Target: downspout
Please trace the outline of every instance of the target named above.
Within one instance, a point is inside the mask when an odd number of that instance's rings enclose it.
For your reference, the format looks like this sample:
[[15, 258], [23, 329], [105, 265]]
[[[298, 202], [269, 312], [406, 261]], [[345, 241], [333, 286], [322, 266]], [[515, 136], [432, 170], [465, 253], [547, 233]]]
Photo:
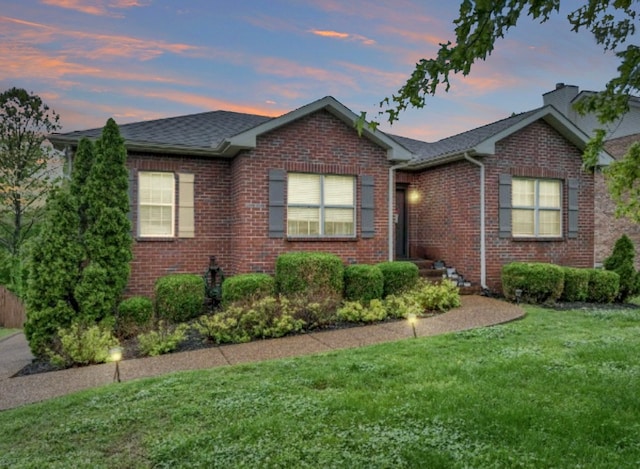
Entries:
[[469, 156], [468, 152], [464, 152], [464, 157], [465, 159], [480, 168], [480, 266], [481, 286], [483, 290], [488, 290], [486, 283], [486, 239], [485, 230], [486, 232], [485, 223], [485, 167], [483, 163]]
[[408, 166], [411, 162], [407, 162], [399, 164], [390, 167], [388, 177], [388, 260], [393, 262], [394, 252], [394, 233], [395, 231], [394, 227], [395, 223], [394, 216], [394, 206], [395, 182], [395, 170]]

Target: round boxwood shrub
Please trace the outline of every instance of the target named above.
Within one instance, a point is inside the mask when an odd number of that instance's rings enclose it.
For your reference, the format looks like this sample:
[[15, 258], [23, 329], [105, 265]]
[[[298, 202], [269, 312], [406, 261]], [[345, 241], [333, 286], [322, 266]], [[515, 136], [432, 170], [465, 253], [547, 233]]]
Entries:
[[159, 319], [165, 319], [171, 322], [175, 323], [187, 321], [200, 315], [202, 312], [205, 299], [205, 287], [204, 280], [200, 275], [192, 274], [172, 274], [159, 278], [156, 282], [155, 289], [156, 312]]
[[153, 318], [153, 303], [150, 298], [142, 296], [134, 296], [123, 300], [119, 305], [116, 317], [116, 330], [119, 336], [124, 337], [130, 337], [138, 334], [142, 330], [146, 329], [150, 324]]
[[412, 288], [416, 285], [419, 277], [419, 269], [414, 263], [407, 261], [389, 261], [377, 264], [377, 266], [382, 272], [384, 280], [384, 284], [383, 297], [390, 295], [397, 294]]
[[590, 275], [589, 280], [589, 290], [588, 301], [596, 303], [610, 303], [614, 301], [618, 294], [620, 280], [620, 276], [616, 272], [598, 269], [588, 269]]
[[273, 295], [275, 291], [275, 279], [271, 276], [265, 273], [248, 273], [226, 278], [222, 285], [222, 300], [224, 304], [245, 300], [254, 299], [259, 299], [264, 297]]
[[346, 267], [344, 271], [345, 293], [345, 298], [350, 301], [355, 301], [368, 302], [374, 299], [381, 299], [384, 291], [384, 277], [380, 268], [374, 265], [357, 264]]
[[588, 269], [567, 267], [564, 267], [564, 288], [560, 300], [570, 302], [579, 301], [585, 301], [588, 299], [589, 291], [589, 282], [590, 274]]
[[334, 254], [318, 252], [291, 252], [282, 254], [276, 260], [275, 274], [276, 288], [279, 293], [285, 295], [292, 295], [298, 293], [310, 293], [323, 292], [330, 294], [342, 295], [344, 282], [344, 267], [340, 258]]
[[513, 262], [503, 266], [501, 276], [504, 296], [513, 302], [517, 299], [516, 294], [517, 289], [521, 291], [521, 300], [528, 303], [537, 304], [546, 304], [556, 302], [560, 297], [563, 291], [564, 285], [564, 272], [562, 267], [550, 263], [520, 262]]

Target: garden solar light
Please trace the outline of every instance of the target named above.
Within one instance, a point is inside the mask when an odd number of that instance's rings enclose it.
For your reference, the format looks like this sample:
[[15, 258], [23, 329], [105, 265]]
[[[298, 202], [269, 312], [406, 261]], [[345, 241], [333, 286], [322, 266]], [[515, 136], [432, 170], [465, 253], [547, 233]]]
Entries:
[[411, 324], [413, 332], [414, 338], [417, 338], [416, 330], [415, 325], [417, 321], [417, 317], [415, 314], [411, 313], [412, 314], [408, 314], [407, 319], [410, 324]]
[[122, 347], [117, 346], [110, 349], [109, 352], [110, 359], [115, 362], [115, 366], [114, 381], [121, 382], [119, 368], [119, 362], [122, 358], [122, 354], [123, 350]]

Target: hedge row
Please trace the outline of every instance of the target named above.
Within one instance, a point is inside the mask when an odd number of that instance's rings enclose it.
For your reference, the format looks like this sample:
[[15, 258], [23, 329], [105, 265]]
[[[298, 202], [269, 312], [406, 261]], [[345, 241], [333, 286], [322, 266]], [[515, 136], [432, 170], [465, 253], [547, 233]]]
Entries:
[[620, 284], [620, 277], [616, 272], [598, 269], [583, 269], [559, 266], [547, 263], [514, 262], [504, 266], [501, 275], [504, 295], [508, 300], [537, 304], [550, 304], [559, 300], [566, 301], [584, 301], [596, 303], [611, 303], [617, 298]]

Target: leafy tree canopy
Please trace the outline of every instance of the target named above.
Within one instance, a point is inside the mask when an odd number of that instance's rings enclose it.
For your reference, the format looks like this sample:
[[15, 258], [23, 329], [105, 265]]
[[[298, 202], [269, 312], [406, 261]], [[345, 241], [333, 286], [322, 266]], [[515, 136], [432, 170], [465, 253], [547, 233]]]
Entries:
[[[443, 87], [446, 92], [450, 88], [450, 76], [457, 74], [468, 75], [476, 60], [484, 60], [493, 52], [496, 41], [503, 38], [510, 29], [515, 27], [524, 15], [542, 24], [560, 11], [560, 0], [463, 0], [460, 4], [459, 15], [455, 22], [455, 42], [442, 43], [435, 58], [421, 59], [404, 85], [395, 93], [381, 101], [379, 116], [385, 115], [389, 123], [397, 121], [402, 111], [409, 107], [422, 108], [427, 104], [427, 99]], [[604, 51], [613, 51], [619, 60], [618, 73], [606, 84], [605, 89], [581, 100], [577, 106], [579, 113], [594, 113], [602, 124], [613, 123], [629, 110], [629, 96], [638, 94], [640, 87], [640, 47], [628, 42], [636, 31], [639, 13], [640, 0], [588, 0], [567, 16], [568, 26], [574, 32], [589, 31]], [[636, 145], [631, 147], [627, 155], [608, 169], [609, 186], [618, 207], [618, 214], [626, 215], [640, 222], [640, 205], [638, 197], [640, 193], [640, 146]], [[604, 142], [607, 136], [605, 130], [597, 130], [584, 153], [584, 161], [587, 168], [595, 167]], [[367, 114], [363, 112], [357, 126], [361, 130]], [[374, 121], [368, 124], [375, 129], [379, 123]]]

